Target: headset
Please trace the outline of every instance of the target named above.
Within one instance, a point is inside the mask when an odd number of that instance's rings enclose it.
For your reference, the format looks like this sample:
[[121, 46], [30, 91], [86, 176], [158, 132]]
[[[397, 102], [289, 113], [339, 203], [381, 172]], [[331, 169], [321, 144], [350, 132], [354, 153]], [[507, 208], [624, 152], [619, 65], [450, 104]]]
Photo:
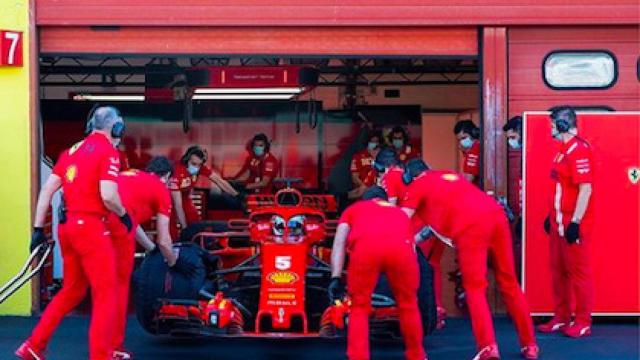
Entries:
[[197, 145], [194, 145], [189, 147], [182, 157], [180, 161], [186, 166], [191, 156], [196, 154], [198, 152], [202, 153], [204, 155], [203, 162], [204, 163], [206, 162], [207, 158], [207, 153], [204, 149]]
[[377, 173], [382, 174], [386, 169], [386, 167], [379, 163], [375, 161], [374, 161], [372, 165], [373, 168]]
[[[94, 130], [94, 114], [97, 109], [101, 107], [99, 103], [96, 103], [91, 109], [89, 113], [85, 128], [85, 136], [90, 135]], [[124, 136], [126, 128], [124, 121], [118, 121], [113, 124], [111, 131], [111, 138], [121, 138]], [[121, 119], [121, 115], [118, 109], [114, 107], [112, 107], [116, 112]]]
[[407, 167], [406, 166], [402, 175], [402, 180], [405, 185], [407, 185], [411, 184], [414, 178], [414, 176], [412, 175]]
[[420, 158], [416, 158], [409, 160], [405, 166], [404, 171], [402, 175], [402, 180], [405, 185], [409, 185], [417, 176], [425, 171], [429, 170], [429, 166]]

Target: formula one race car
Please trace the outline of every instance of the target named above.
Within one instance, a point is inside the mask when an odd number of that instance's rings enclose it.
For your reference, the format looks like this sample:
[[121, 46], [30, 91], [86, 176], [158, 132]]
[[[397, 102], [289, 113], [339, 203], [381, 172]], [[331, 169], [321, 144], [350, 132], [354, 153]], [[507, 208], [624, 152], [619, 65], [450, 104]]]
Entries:
[[[150, 334], [182, 336], [205, 335], [232, 336], [292, 337], [309, 336], [332, 337], [343, 335], [349, 314], [349, 299], [330, 303], [326, 288], [330, 281], [330, 269], [328, 263], [336, 222], [327, 219], [324, 213], [334, 211], [335, 201], [331, 195], [303, 195], [295, 189], [286, 188], [271, 196], [249, 196], [247, 200], [249, 215], [248, 219], [230, 221], [226, 224], [217, 224], [212, 231], [196, 232], [190, 243], [175, 244], [183, 256], [190, 256], [198, 265], [198, 269], [191, 277], [169, 270], [160, 254], [155, 252], [148, 255], [135, 274], [135, 302], [138, 321]], [[377, 337], [395, 337], [400, 335], [395, 304], [389, 287], [382, 275], [372, 299], [371, 334]], [[436, 316], [432, 270], [426, 258], [419, 252], [421, 279], [418, 295], [425, 335], [435, 330]]]

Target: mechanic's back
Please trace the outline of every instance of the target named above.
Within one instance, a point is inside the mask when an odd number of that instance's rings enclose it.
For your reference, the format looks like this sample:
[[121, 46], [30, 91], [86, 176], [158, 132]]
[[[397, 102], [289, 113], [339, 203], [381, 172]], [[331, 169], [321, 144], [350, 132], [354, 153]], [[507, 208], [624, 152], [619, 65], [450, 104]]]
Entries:
[[387, 201], [379, 199], [359, 201], [347, 208], [341, 217], [339, 222], [346, 222], [350, 224], [350, 229], [347, 246], [350, 251], [360, 242], [366, 243], [370, 245], [374, 243], [379, 244], [384, 244], [385, 247], [392, 248], [395, 244], [402, 243], [406, 243], [411, 241], [410, 226], [410, 221], [407, 215], [399, 208]]

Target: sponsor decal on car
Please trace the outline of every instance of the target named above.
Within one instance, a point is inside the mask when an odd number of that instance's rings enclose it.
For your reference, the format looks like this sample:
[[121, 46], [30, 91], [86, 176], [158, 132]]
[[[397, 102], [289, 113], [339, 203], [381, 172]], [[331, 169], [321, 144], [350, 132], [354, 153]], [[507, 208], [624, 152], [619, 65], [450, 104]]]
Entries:
[[268, 274], [267, 278], [271, 283], [279, 285], [286, 285], [295, 283], [298, 279], [298, 275], [293, 272], [287, 271], [276, 271]]

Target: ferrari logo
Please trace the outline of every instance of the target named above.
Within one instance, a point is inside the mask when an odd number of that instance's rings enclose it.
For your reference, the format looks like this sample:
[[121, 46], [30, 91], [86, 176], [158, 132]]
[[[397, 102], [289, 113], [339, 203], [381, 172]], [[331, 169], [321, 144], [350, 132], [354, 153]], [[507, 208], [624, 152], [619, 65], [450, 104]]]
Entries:
[[640, 168], [636, 167], [631, 167], [633, 168], [628, 169], [628, 177], [631, 183], [635, 185], [636, 184], [640, 181]]
[[69, 183], [73, 182], [74, 180], [77, 176], [77, 168], [75, 165], [71, 165], [66, 169], [65, 176], [66, 181]]

